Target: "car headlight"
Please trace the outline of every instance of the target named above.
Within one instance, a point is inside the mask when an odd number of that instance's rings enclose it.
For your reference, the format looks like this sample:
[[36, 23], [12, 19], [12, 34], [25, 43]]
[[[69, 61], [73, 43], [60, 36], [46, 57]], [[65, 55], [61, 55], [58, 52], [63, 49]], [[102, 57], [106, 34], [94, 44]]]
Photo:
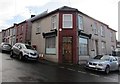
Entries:
[[103, 64], [98, 64], [98, 66], [103, 66]]
[[29, 52], [24, 50], [25, 55], [26, 54], [29, 54]]

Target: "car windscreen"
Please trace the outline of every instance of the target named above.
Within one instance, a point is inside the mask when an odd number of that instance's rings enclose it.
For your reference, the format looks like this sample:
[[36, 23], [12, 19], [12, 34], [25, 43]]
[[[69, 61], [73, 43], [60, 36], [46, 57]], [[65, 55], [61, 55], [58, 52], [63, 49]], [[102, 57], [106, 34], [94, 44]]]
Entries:
[[109, 56], [97, 55], [98, 56], [94, 57], [94, 59], [103, 60], [109, 61], [110, 57], [109, 59]]
[[33, 47], [29, 45], [25, 45], [27, 49], [30, 49], [34, 50], [34, 48]]
[[1, 46], [8, 47], [13, 47], [9, 44], [4, 44]]
[[95, 59], [100, 59], [104, 56], [102, 55], [98, 55], [93, 58]]

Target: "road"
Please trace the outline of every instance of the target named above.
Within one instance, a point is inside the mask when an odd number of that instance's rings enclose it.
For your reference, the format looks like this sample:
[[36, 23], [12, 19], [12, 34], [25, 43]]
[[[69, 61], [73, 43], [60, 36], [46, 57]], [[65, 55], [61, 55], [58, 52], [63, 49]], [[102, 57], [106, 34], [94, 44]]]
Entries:
[[0, 52], [0, 57], [3, 57], [1, 58], [2, 60], [2, 68], [1, 66], [2, 70], [0, 72], [2, 72], [2, 82], [98, 82], [102, 84], [105, 82], [108, 82], [112, 84], [111, 82], [113, 82], [117, 83], [119, 79], [118, 79], [119, 77], [118, 72], [112, 72], [108, 75], [104, 74], [100, 72], [98, 72], [86, 70], [84, 68], [80, 66], [82, 68], [67, 67], [69, 66], [59, 65], [50, 65], [45, 63], [37, 62], [26, 61], [28, 62], [21, 61], [17, 60], [19, 59], [14, 58], [10, 58], [9, 54], [1, 53]]

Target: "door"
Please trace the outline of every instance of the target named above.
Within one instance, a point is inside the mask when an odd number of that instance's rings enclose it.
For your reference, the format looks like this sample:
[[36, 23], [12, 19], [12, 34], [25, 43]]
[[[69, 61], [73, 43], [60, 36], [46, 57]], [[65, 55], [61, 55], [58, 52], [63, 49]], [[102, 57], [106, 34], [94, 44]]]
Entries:
[[63, 61], [65, 63], [72, 63], [73, 61], [72, 53], [73, 55], [72, 50], [72, 39], [73, 41], [72, 37], [63, 37], [63, 44], [62, 48], [64, 49], [62, 49]]
[[96, 55], [98, 55], [98, 42], [99, 41], [95, 40], [96, 51]]

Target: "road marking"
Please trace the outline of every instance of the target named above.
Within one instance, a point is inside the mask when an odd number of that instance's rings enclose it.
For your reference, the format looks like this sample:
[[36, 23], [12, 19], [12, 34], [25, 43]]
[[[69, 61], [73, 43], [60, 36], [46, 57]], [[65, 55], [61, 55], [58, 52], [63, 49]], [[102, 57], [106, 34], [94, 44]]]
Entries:
[[86, 74], [86, 72], [81, 71], [77, 71], [81, 73]]
[[71, 71], [76, 71], [74, 69], [68, 68], [67, 69]]
[[106, 77], [103, 78], [111, 80], [115, 80], [117, 79]]
[[90, 74], [90, 75], [98, 77], [99, 77], [101, 76], [91, 73]]

